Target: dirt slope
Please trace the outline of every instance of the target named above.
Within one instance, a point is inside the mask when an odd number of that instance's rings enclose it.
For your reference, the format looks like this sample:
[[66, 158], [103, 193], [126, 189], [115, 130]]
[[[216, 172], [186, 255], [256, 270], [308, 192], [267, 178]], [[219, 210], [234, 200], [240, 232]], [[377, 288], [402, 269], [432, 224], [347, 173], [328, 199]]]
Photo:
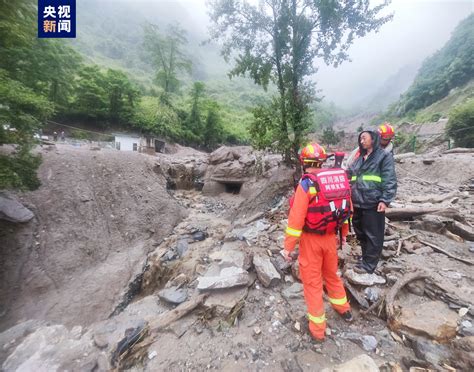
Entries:
[[122, 153], [111, 150], [92, 151], [88, 147], [78, 148], [58, 144], [55, 150], [42, 149], [43, 162], [38, 172], [42, 185], [37, 191], [21, 194], [21, 199], [36, 215], [35, 219], [22, 226], [5, 223], [1, 226], [0, 249], [0, 294], [4, 314], [0, 319], [0, 329], [4, 329], [21, 319], [33, 318], [50, 320], [68, 325], [75, 324], [85, 325], [108, 316], [120, 298], [123, 289], [134, 274], [142, 270], [144, 259], [154, 243], [166, 236], [185, 214], [184, 209], [171, 199], [165, 188], [166, 183], [163, 177], [154, 172], [155, 158], [139, 154]]

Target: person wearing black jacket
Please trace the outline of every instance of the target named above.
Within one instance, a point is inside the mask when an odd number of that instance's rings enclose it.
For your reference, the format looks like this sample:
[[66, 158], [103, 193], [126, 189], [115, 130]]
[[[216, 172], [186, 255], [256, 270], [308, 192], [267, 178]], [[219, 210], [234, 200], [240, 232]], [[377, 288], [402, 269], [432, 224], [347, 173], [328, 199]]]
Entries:
[[380, 136], [377, 131], [365, 130], [359, 134], [359, 139], [360, 156], [349, 168], [348, 172], [351, 180], [352, 200], [354, 210], [352, 221], [354, 230], [362, 248], [362, 260], [355, 266], [354, 270], [359, 273], [373, 273], [377, 266], [383, 248], [385, 224], [385, 211], [396, 195], [397, 187], [397, 181], [394, 163], [393, 155], [380, 147]]

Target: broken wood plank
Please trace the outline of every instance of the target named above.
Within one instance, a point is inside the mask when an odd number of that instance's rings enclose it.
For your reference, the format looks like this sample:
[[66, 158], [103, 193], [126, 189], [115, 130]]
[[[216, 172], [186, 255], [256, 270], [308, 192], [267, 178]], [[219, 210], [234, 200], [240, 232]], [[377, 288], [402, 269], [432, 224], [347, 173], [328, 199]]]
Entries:
[[203, 303], [208, 296], [208, 294], [201, 294], [181, 304], [174, 309], [164, 313], [159, 316], [155, 321], [151, 322], [149, 327], [151, 332], [155, 333], [165, 328], [172, 323], [177, 320], [181, 318], [190, 312]]
[[437, 252], [440, 253], [444, 254], [449, 257], [469, 265], [474, 265], [474, 262], [471, 261], [454, 255], [439, 247], [432, 243], [423, 240], [418, 237], [417, 236], [418, 241], [423, 244], [430, 247]]

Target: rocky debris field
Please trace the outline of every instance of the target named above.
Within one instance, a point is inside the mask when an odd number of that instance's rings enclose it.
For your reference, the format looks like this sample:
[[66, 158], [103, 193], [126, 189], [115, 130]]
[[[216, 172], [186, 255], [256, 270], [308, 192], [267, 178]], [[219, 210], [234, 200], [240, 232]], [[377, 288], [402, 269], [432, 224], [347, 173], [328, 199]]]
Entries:
[[[122, 286], [121, 303], [109, 304], [110, 311], [99, 314], [91, 322], [71, 315], [68, 321], [47, 311], [15, 319], [15, 325], [0, 334], [0, 358], [3, 370], [81, 370], [182, 371], [186, 370], [339, 371], [466, 371], [474, 369], [474, 304], [473, 300], [474, 262], [473, 224], [474, 176], [473, 154], [467, 152], [398, 156], [399, 191], [397, 200], [387, 214], [386, 242], [382, 260], [375, 274], [357, 274], [351, 269], [361, 251], [353, 235], [340, 251], [340, 274], [344, 279], [356, 320], [348, 325], [328, 305], [327, 310], [328, 323], [327, 340], [322, 344], [313, 343], [308, 333], [302, 287], [299, 280], [297, 260], [290, 266], [280, 256], [291, 188], [278, 173], [288, 172], [270, 157], [260, 161], [256, 153], [222, 148], [208, 158], [195, 156], [195, 162], [183, 170], [177, 153], [173, 165], [168, 155], [152, 161], [151, 172], [169, 187], [162, 194], [184, 214], [167, 232], [158, 234], [159, 219], [141, 225], [141, 229], [154, 229], [156, 234], [145, 240], [152, 248], [142, 251], [143, 267]], [[238, 167], [242, 169], [214, 179], [215, 169], [234, 169]], [[225, 185], [241, 183], [239, 193], [235, 188]], [[62, 306], [74, 306], [67, 297]], [[1, 324], [11, 325], [7, 306], [6, 322]], [[178, 187], [178, 181], [186, 178], [190, 179]], [[107, 281], [102, 278], [101, 287], [107, 288]], [[206, 182], [213, 182], [206, 191]], [[38, 211], [31, 207], [37, 219]]]

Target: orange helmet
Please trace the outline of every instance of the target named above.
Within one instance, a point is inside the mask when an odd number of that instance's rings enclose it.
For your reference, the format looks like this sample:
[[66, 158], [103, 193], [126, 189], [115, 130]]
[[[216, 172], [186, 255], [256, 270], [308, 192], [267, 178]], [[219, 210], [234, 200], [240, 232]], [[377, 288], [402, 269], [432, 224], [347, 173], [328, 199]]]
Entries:
[[395, 136], [395, 132], [393, 127], [387, 122], [385, 122], [378, 127], [378, 131], [380, 135], [381, 138], [385, 140], [390, 140]]
[[300, 156], [300, 161], [303, 165], [306, 163], [319, 162], [323, 162], [327, 160], [327, 155], [325, 150], [323, 147], [316, 143], [311, 143], [301, 149]]

